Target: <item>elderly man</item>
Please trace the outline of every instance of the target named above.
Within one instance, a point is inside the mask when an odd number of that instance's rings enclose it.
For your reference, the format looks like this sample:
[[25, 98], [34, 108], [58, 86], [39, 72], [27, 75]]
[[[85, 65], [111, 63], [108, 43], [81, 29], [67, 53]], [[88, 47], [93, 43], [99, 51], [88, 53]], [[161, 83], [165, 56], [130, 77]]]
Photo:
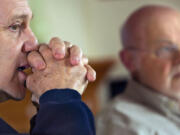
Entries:
[[[81, 100], [81, 96], [88, 82], [89, 81], [95, 81], [95, 72], [88, 64], [87, 58], [82, 57], [82, 51], [76, 46], [71, 46], [69, 42], [65, 42], [57, 38], [53, 38], [48, 45], [43, 45], [37, 46], [37, 41], [29, 25], [32, 18], [32, 13], [28, 5], [28, 0], [0, 0], [0, 75], [0, 102], [10, 99], [20, 100], [24, 98], [25, 94], [24, 82], [26, 81], [26, 86], [33, 94], [33, 101], [39, 102], [39, 107], [38, 112], [31, 122], [31, 128], [30, 135], [94, 135], [95, 133], [93, 122], [93, 115], [86, 105]], [[18, 135], [18, 132], [13, 129], [0, 118], [0, 134], [5, 135]], [[22, 71], [31, 66], [32, 68], [32, 74], [28, 76]]]
[[132, 78], [129, 82], [124, 94], [119, 96], [101, 113], [97, 119], [97, 135], [169, 135], [176, 135], [180, 134], [180, 13], [177, 11], [168, 7], [151, 5], [153, 6], [146, 6], [134, 12], [127, 20], [122, 30], [122, 37], [123, 49], [120, 54], [122, 61], [130, 73]]

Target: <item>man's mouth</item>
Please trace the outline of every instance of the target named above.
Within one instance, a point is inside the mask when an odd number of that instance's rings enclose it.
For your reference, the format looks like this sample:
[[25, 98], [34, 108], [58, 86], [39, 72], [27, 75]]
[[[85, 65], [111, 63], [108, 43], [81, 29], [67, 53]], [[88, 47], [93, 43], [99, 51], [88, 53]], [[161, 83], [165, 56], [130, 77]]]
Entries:
[[[21, 72], [21, 75], [24, 74], [23, 76], [26, 76], [32, 73], [31, 68], [29, 65], [21, 65], [23, 66], [19, 66], [17, 69], [18, 72]], [[26, 78], [24, 81], [24, 86], [26, 89]]]
[[19, 67], [18, 66], [17, 71], [22, 72], [28, 75], [29, 74], [31, 73], [31, 67], [28, 65], [24, 65]]
[[19, 71], [23, 71], [27, 68], [25, 66], [21, 66], [16, 69]]

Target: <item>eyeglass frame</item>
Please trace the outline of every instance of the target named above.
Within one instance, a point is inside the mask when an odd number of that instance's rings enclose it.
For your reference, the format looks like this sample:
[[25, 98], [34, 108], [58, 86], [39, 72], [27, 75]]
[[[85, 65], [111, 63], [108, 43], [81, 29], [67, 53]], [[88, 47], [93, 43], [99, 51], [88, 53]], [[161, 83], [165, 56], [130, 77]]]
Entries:
[[[140, 48], [132, 47], [126, 47], [125, 49], [133, 51], [141, 51], [151, 53], [155, 55], [156, 57], [164, 59], [172, 59], [176, 57], [174, 56], [179, 56], [180, 58], [180, 48], [178, 47], [179, 46], [170, 42], [168, 42], [168, 45], [164, 45], [162, 48], [162, 46], [160, 47], [156, 50], [155, 51], [151, 50], [144, 49]], [[165, 54], [167, 55], [165, 56], [163, 56], [162, 52], [163, 50], [167, 52], [167, 50], [169, 54]]]

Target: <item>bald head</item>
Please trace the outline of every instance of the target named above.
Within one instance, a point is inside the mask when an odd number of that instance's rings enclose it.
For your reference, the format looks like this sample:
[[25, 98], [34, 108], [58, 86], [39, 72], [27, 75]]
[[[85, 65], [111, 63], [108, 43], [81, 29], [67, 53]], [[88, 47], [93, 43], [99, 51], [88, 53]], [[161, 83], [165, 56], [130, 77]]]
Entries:
[[125, 23], [122, 29], [122, 36], [121, 34], [122, 39], [123, 47], [127, 48], [128, 47], [136, 47], [134, 48], [141, 47], [146, 47], [143, 45], [147, 45], [147, 42], [152, 39], [148, 39], [150, 38], [154, 38], [152, 37], [157, 35], [155, 34], [161, 34], [158, 32], [162, 32], [164, 28], [163, 27], [168, 27], [171, 25], [180, 25], [180, 16], [179, 12], [174, 9], [164, 6], [152, 5], [150, 6], [146, 6], [139, 9], [132, 14]]

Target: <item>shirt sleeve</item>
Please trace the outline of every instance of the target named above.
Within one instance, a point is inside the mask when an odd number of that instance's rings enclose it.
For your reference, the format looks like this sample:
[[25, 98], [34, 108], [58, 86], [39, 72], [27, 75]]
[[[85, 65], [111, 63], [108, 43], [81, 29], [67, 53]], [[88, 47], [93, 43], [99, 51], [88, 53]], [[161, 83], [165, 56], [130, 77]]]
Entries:
[[62, 89], [60, 90], [56, 89], [52, 89], [54, 90], [50, 90], [43, 94], [40, 98], [40, 105], [38, 113], [32, 118], [31, 122], [31, 126], [30, 135], [95, 135], [94, 118], [92, 113], [88, 107], [82, 102], [81, 97], [81, 96], [77, 91], [69, 89]]

